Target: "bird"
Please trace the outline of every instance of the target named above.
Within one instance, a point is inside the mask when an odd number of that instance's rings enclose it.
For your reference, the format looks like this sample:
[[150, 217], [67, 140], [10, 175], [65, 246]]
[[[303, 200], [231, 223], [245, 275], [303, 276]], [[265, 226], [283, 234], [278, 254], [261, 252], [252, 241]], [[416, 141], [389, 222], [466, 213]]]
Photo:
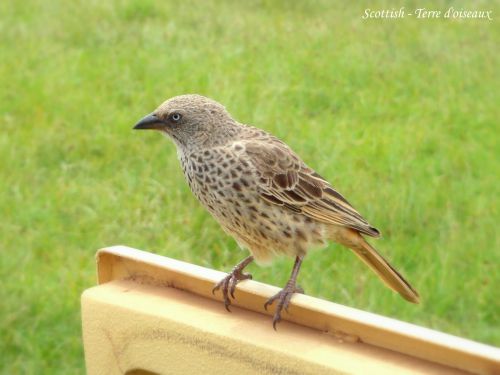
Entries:
[[390, 288], [397, 292], [406, 300], [413, 303], [419, 303], [419, 294], [410, 284], [364, 237], [380, 238], [380, 231], [368, 223], [354, 207], [324, 178], [311, 168], [285, 143], [273, 135], [259, 128], [241, 123], [235, 120], [222, 104], [199, 94], [187, 94], [170, 98], [135, 124], [133, 130], [156, 130], [174, 141], [185, 179], [194, 195], [222, 227], [225, 232], [234, 238], [240, 247], [248, 250], [250, 254], [234, 267], [230, 273], [214, 286], [213, 293], [220, 290], [227, 310], [234, 300], [237, 282], [253, 278], [250, 274], [243, 272], [244, 268], [254, 261], [260, 265], [267, 265], [277, 256], [284, 255], [295, 259], [291, 275], [287, 283], [279, 292], [268, 299], [264, 306], [266, 310], [276, 302], [272, 323], [275, 330], [282, 317], [283, 310], [287, 311], [292, 295], [304, 292], [296, 283], [302, 262], [310, 249], [324, 247], [331, 241], [349, 248]]

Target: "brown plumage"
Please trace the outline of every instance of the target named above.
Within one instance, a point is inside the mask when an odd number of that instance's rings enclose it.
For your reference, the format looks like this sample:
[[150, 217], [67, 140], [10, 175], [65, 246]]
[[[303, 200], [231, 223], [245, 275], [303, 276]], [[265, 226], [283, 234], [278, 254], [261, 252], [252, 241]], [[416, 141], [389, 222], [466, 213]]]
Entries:
[[268, 301], [267, 306], [278, 300], [273, 326], [281, 319], [281, 310], [286, 308], [292, 295], [300, 290], [296, 287], [296, 278], [305, 255], [310, 248], [320, 246], [331, 240], [350, 248], [362, 260], [390, 287], [411, 302], [418, 302], [418, 294], [410, 285], [362, 236], [380, 237], [380, 232], [368, 223], [350, 203], [322, 177], [304, 163], [286, 144], [263, 130], [236, 122], [220, 103], [198, 95], [184, 95], [170, 99], [136, 125], [134, 129], [155, 129], [171, 137], [176, 145], [183, 172], [193, 193], [221, 225], [225, 231], [234, 237], [241, 247], [248, 249], [253, 254], [235, 267], [231, 273], [213, 289], [222, 289], [226, 309], [230, 304], [230, 297], [234, 298], [237, 281], [251, 278], [241, 270], [254, 259], [261, 264], [271, 261], [274, 255], [283, 254], [296, 257], [295, 265], [290, 280], [282, 291]]
[[353, 208], [351, 204], [324, 179], [314, 171], [306, 166], [292, 150], [282, 142], [271, 135], [262, 140], [258, 139], [243, 142], [250, 159], [258, 172], [259, 177], [257, 181], [261, 191], [261, 196], [266, 200], [297, 212], [323, 223], [344, 226], [352, 228], [370, 236], [376, 237], [380, 235], [379, 231], [368, 224], [366, 220]]

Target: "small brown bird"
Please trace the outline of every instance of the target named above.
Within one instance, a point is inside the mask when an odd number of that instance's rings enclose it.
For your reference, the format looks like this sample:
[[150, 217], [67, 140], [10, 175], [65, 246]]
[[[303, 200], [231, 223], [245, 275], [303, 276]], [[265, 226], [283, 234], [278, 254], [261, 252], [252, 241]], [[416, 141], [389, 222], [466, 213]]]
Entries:
[[363, 235], [379, 238], [380, 232], [366, 221], [341, 194], [334, 189], [327, 181], [307, 165], [283, 142], [263, 130], [242, 124], [233, 119], [222, 105], [208, 98], [198, 95], [183, 95], [169, 99], [135, 125], [134, 129], [154, 129], [168, 136], [174, 141], [186, 180], [195, 196], [220, 224], [227, 233], [234, 237], [240, 246], [249, 250], [252, 255], [246, 258], [233, 268], [232, 272], [214, 287], [214, 292], [221, 288], [225, 304], [228, 310], [237, 284], [240, 280], [251, 279], [251, 275], [243, 273], [243, 269], [255, 259], [257, 263], [268, 263], [276, 255], [284, 254], [296, 258], [291, 276], [285, 287], [266, 302], [265, 308], [278, 300], [273, 320], [273, 328], [281, 319], [281, 311], [287, 308], [293, 294], [302, 290], [296, 286], [296, 280], [302, 261], [310, 248], [325, 245], [328, 239], [351, 249], [364, 262], [390, 287], [410, 302], [418, 303], [419, 295], [406, 280], [364, 239]]

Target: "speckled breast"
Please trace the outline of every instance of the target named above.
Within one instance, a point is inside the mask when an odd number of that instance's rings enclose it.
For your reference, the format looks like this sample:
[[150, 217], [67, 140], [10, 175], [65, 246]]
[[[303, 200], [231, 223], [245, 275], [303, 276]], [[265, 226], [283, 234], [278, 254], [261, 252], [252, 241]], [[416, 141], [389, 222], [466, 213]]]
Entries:
[[266, 262], [277, 253], [292, 255], [305, 252], [310, 244], [322, 242], [322, 225], [301, 214], [295, 213], [282, 207], [271, 204], [260, 197], [257, 186], [254, 182], [258, 179], [249, 162], [238, 157], [233, 153], [218, 149], [193, 152], [187, 155], [181, 155], [180, 160], [185, 177], [193, 193], [222, 226], [226, 232], [234, 237], [241, 246], [248, 248], [260, 262]]

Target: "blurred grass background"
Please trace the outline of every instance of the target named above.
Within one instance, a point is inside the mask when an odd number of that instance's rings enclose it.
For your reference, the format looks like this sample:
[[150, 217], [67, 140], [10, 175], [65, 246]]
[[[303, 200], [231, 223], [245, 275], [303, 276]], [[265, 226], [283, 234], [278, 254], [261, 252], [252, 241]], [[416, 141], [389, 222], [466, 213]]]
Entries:
[[[124, 244], [205, 266], [228, 270], [245, 255], [193, 198], [181, 174], [173, 144], [156, 134], [132, 132], [132, 125], [168, 97], [185, 93], [201, 93], [224, 103], [236, 119], [269, 130], [289, 143], [306, 161], [334, 184], [385, 235], [376, 245], [419, 290], [423, 303], [414, 307], [384, 287], [352, 254], [334, 245], [323, 251], [313, 252], [304, 263], [299, 282], [308, 294], [496, 345], [500, 344], [498, 204], [499, 188], [499, 50], [498, 3], [475, 2], [474, 9], [493, 9], [495, 21], [419, 20], [361, 20], [365, 8], [391, 8], [391, 4], [382, 2], [349, 3], [322, 1], [273, 2], [269, 1], [228, 2], [216, 1], [153, 2], [140, 0], [51, 2], [31, 0], [0, 3], [0, 182], [0, 333], [1, 373], [84, 373], [80, 326], [79, 297], [83, 290], [95, 284], [94, 251], [107, 245]], [[289, 275], [293, 261], [282, 258], [269, 268], [249, 267], [255, 279], [282, 287]], [[421, 6], [447, 10], [448, 2], [414, 4], [406, 8]]]

